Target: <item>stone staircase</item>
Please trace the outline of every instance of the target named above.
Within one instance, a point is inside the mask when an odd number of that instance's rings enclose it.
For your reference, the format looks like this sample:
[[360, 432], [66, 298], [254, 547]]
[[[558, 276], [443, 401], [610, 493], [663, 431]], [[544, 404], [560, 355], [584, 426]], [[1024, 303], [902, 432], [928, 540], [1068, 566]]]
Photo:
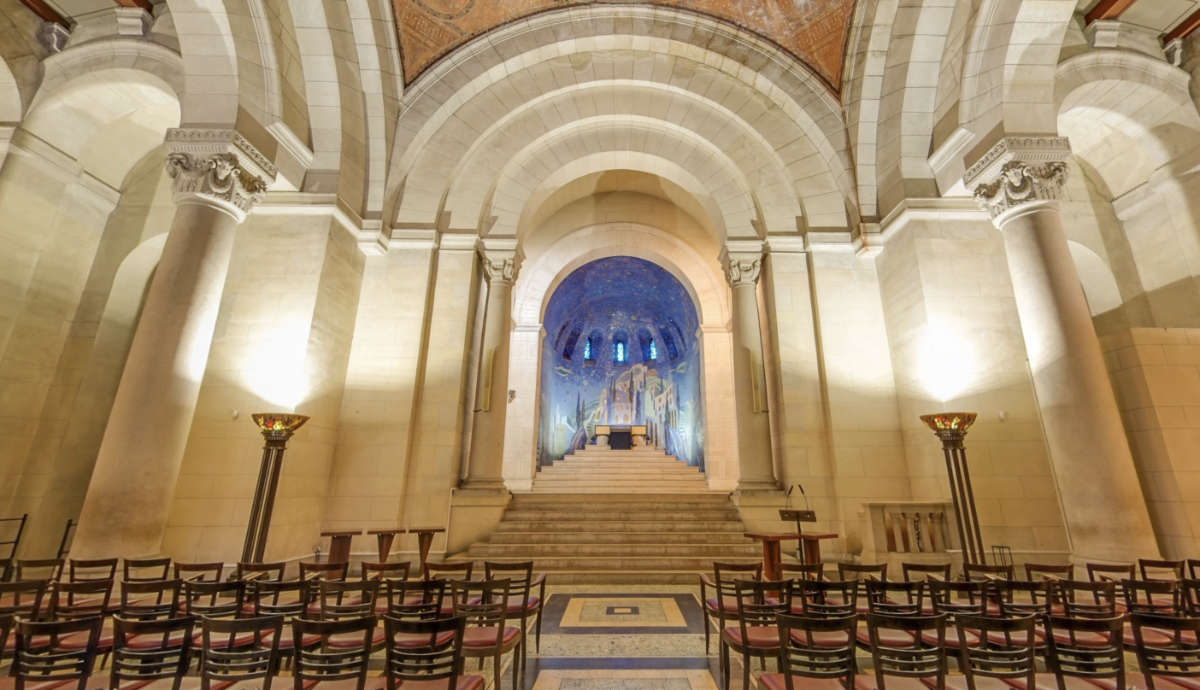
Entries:
[[535, 571], [547, 573], [550, 583], [565, 584], [695, 584], [697, 573], [711, 570], [713, 560], [760, 560], [761, 547], [743, 536], [745, 528], [726, 492], [709, 492], [703, 474], [665, 454], [647, 449], [616, 451], [588, 449], [541, 470], [530, 493], [515, 494], [497, 528], [486, 542], [475, 543], [451, 560], [535, 561]]

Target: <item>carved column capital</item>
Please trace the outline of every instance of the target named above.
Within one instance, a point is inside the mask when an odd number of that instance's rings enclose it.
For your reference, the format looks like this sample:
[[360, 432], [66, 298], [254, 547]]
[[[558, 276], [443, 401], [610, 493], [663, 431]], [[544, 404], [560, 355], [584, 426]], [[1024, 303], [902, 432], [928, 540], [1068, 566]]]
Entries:
[[500, 285], [511, 286], [517, 276], [522, 256], [515, 239], [497, 238], [485, 238], [480, 243], [480, 252], [482, 260], [483, 269], [488, 279], [489, 285], [496, 286]]
[[759, 241], [730, 241], [726, 246], [722, 254], [721, 258], [726, 278], [731, 287], [755, 286], [761, 273], [763, 254], [763, 244]]
[[167, 173], [173, 180], [174, 199], [178, 203], [200, 203], [212, 206], [234, 217], [240, 223], [254, 205], [263, 199], [269, 182], [276, 175], [275, 166], [234, 130], [212, 129], [172, 129], [167, 131], [166, 142], [169, 151], [166, 162]]
[[1061, 196], [1067, 175], [1066, 159], [1070, 156], [1069, 144], [1064, 137], [1004, 137], [967, 170], [964, 180], [982, 208], [988, 211], [999, 225], [1002, 215], [1032, 203], [1058, 200]]

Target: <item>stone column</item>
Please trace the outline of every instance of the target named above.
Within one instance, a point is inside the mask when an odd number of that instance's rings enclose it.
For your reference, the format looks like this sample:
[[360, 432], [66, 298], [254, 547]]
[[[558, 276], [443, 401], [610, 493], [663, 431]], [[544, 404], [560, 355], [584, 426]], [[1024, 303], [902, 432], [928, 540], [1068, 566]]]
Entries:
[[159, 552], [210, 349], [222, 293], [232, 253], [236, 227], [265, 192], [267, 180], [274, 179], [274, 167], [243, 138], [232, 130], [176, 129], [167, 132], [167, 172], [173, 180], [174, 199], [178, 207], [143, 306], [83, 504], [71, 554], [75, 558], [148, 555]]
[[488, 281], [488, 292], [481, 344], [468, 469], [465, 487], [471, 489], [503, 490], [503, 451], [506, 411], [508, 404], [508, 378], [511, 288], [519, 266], [520, 257], [517, 251], [515, 239], [485, 239], [481, 242], [482, 266]]
[[728, 241], [721, 259], [732, 291], [732, 323], [735, 401], [740, 475], [738, 483], [738, 490], [768, 490], [779, 489], [773, 469], [762, 341], [757, 294], [757, 284], [761, 271], [763, 255], [762, 241]]
[[1057, 201], [1066, 179], [1069, 148], [1065, 139], [1056, 137], [1011, 137], [1002, 140], [969, 169], [965, 180], [1003, 235], [1008, 264], [1034, 386], [1075, 560], [1107, 560], [1127, 562], [1135, 557], [1156, 557], [1158, 548], [1093, 324], [1067, 242]]

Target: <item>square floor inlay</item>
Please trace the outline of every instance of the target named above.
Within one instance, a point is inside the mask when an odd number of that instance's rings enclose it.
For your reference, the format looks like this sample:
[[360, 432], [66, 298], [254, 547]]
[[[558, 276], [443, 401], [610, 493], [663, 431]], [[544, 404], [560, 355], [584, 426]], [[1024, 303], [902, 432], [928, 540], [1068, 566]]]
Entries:
[[549, 670], [540, 672], [532, 690], [716, 690], [717, 687], [709, 671], [693, 670]]
[[559, 627], [660, 627], [681, 628], [687, 625], [674, 597], [651, 597], [632, 599], [626, 598], [614, 599], [598, 597], [584, 597], [572, 596], [559, 622]]

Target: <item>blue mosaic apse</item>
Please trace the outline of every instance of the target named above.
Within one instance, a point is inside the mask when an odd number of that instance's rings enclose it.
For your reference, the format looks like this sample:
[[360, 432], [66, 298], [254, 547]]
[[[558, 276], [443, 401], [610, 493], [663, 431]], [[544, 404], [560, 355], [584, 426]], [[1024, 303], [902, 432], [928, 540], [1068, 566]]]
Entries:
[[688, 292], [672, 274], [653, 263], [627, 255], [595, 260], [573, 271], [555, 290], [548, 303], [543, 322], [547, 334], [543, 342], [538, 456], [540, 464], [550, 463], [592, 442], [595, 424], [647, 425], [648, 442], [690, 464], [704, 467], [703, 413], [700, 390], [700, 349], [697, 334], [699, 323], [695, 306]]

